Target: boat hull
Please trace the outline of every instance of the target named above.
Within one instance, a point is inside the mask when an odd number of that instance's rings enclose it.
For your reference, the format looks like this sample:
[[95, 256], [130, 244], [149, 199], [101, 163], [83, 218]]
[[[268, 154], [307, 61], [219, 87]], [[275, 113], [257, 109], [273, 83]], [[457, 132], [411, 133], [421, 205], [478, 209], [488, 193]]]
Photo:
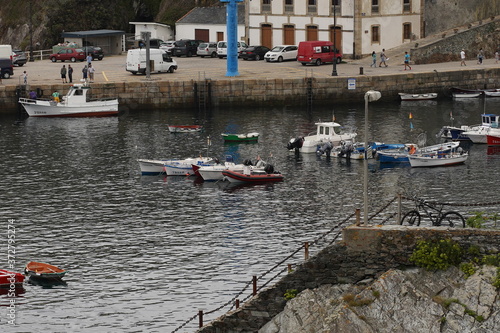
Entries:
[[169, 125], [168, 128], [171, 133], [181, 133], [200, 132], [203, 128], [203, 126], [199, 125]]
[[225, 142], [254, 142], [258, 141], [259, 135], [259, 133], [238, 134], [229, 134], [223, 133], [222, 136]]
[[424, 155], [416, 156], [409, 156], [409, 159], [411, 167], [431, 167], [450, 166], [454, 165], [463, 164], [467, 160], [468, 156], [466, 153], [461, 155], [457, 154], [444, 154], [442, 155], [437, 153], [426, 156]]
[[23, 274], [2, 269], [0, 269], [0, 287], [8, 287], [14, 285], [20, 285], [24, 282], [25, 278]]
[[261, 183], [278, 182], [283, 181], [284, 178], [282, 174], [272, 173], [273, 174], [268, 174], [264, 172], [256, 174], [246, 174], [234, 171], [229, 170], [225, 170], [221, 173], [228, 179], [229, 182], [238, 183]]
[[399, 95], [402, 101], [410, 101], [423, 100], [427, 100], [436, 99], [438, 95], [437, 93], [414, 94], [401, 93], [399, 93]]
[[142, 175], [157, 175], [165, 173], [165, 169], [164, 166], [166, 162], [170, 162], [175, 160], [154, 160], [142, 159], [138, 159], [138, 160]]
[[118, 115], [118, 99], [113, 100], [98, 102], [89, 102], [84, 105], [76, 106], [67, 106], [62, 103], [56, 103], [49, 101], [29, 100], [33, 102], [20, 102], [30, 117], [95, 117], [114, 116]]
[[58, 280], [64, 277], [66, 271], [56, 266], [44, 263], [34, 262], [29, 262], [25, 268], [25, 275], [41, 279], [54, 280]]
[[487, 144], [490, 146], [500, 146], [500, 136], [488, 135], [487, 136]]
[[193, 169], [193, 164], [202, 166], [209, 165], [213, 160], [212, 158], [204, 157], [200, 157], [198, 158], [190, 158], [182, 160], [169, 161], [164, 163], [164, 169], [167, 176], [184, 176], [193, 175], [195, 171]]

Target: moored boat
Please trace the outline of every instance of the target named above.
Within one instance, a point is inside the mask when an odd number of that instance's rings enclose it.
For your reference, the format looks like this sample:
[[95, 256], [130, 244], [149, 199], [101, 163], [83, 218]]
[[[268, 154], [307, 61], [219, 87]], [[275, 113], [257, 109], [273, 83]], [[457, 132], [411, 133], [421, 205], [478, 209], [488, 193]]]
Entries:
[[377, 153], [377, 157], [381, 163], [405, 163], [409, 162], [409, 155], [429, 153], [428, 154], [439, 151], [444, 152], [449, 152], [459, 147], [460, 143], [458, 142], [447, 142], [443, 143], [419, 148], [414, 144], [406, 144], [404, 148], [394, 149], [395, 150], [390, 149], [379, 151]]
[[429, 93], [417, 94], [403, 93], [399, 93], [399, 95], [402, 101], [408, 101], [421, 100], [425, 100], [436, 99], [438, 95], [437, 93]]
[[13, 286], [11, 285], [17, 286], [22, 284], [25, 278], [23, 274], [17, 272], [13, 272], [8, 270], [2, 269], [0, 269], [0, 287], [6, 287]]
[[168, 128], [171, 133], [185, 133], [200, 132], [203, 128], [203, 126], [199, 125], [168, 125]]
[[476, 98], [484, 94], [484, 90], [474, 89], [473, 89], [452, 88], [452, 97], [455, 98]]
[[198, 165], [203, 166], [213, 164], [217, 162], [214, 159], [209, 157], [198, 157], [194, 158], [189, 158], [180, 160], [176, 160], [166, 161], [164, 164], [164, 169], [167, 176], [181, 176], [192, 175], [194, 174], [193, 165]]
[[462, 164], [467, 160], [468, 156], [468, 152], [461, 152], [455, 151], [447, 152], [438, 151], [430, 153], [422, 153], [413, 155], [409, 155], [409, 160], [411, 167], [430, 167], [449, 166], [453, 165]]
[[108, 99], [104, 99], [90, 100], [87, 94], [91, 88], [85, 84], [73, 84], [70, 88], [67, 94], [59, 101], [44, 99], [38, 99], [20, 98], [19, 102], [25, 109], [29, 116], [34, 117], [74, 117], [109, 116], [118, 115], [118, 99], [114, 98]]
[[254, 142], [258, 141], [259, 135], [259, 133], [255, 132], [250, 132], [252, 133], [242, 134], [235, 134], [223, 133], [221, 134], [225, 142]]
[[484, 93], [486, 97], [500, 97], [500, 89], [492, 89], [488, 90], [485, 90]]
[[47, 279], [61, 279], [66, 273], [66, 271], [56, 266], [45, 263], [35, 262], [32, 261], [27, 264], [25, 268], [25, 275], [32, 277]]
[[460, 138], [465, 138], [475, 143], [482, 143], [484, 144], [488, 142], [486, 136], [489, 135], [490, 129], [498, 129], [500, 120], [500, 115], [492, 114], [481, 114], [482, 123], [479, 125], [471, 126], [465, 131], [460, 134]]
[[487, 142], [488, 146], [500, 146], [500, 129], [494, 128], [493, 127], [487, 135]]
[[157, 175], [165, 173], [165, 169], [164, 166], [166, 162], [176, 161], [174, 160], [158, 160], [142, 159], [138, 159], [138, 160], [142, 175]]
[[226, 170], [222, 171], [222, 175], [230, 182], [262, 183], [275, 182], [283, 181], [284, 177], [281, 173], [274, 170], [274, 165], [268, 164], [262, 169], [252, 169], [251, 166], [245, 166], [243, 172], [239, 172], [231, 170]]

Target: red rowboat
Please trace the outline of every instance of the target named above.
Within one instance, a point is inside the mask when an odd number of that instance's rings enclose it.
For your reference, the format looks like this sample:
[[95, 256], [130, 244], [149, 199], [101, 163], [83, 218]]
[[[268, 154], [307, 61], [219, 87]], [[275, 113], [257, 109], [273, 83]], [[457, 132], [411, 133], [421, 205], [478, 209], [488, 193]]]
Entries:
[[8, 270], [0, 269], [0, 287], [7, 287], [13, 284], [16, 285], [22, 284], [25, 278], [21, 273], [9, 271]]
[[58, 267], [49, 264], [36, 262], [29, 262], [25, 268], [25, 273], [27, 276], [39, 278], [50, 279], [61, 279], [65, 275], [66, 271]]
[[257, 183], [261, 183], [276, 182], [283, 181], [284, 178], [282, 174], [278, 173], [257, 172], [253, 171], [249, 173], [243, 173], [230, 170], [222, 170], [222, 175], [226, 177], [230, 182], [238, 182]]

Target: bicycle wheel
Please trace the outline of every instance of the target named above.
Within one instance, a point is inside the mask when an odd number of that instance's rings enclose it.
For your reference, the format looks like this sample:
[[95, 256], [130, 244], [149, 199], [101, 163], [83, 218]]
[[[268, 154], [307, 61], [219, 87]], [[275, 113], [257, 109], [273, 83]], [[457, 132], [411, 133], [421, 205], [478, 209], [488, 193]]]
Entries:
[[407, 212], [403, 217], [400, 222], [401, 225], [415, 226], [419, 226], [420, 225], [421, 217], [420, 213], [416, 210], [412, 210], [412, 211]]
[[464, 217], [460, 214], [456, 212], [452, 211], [448, 211], [450, 212], [447, 212], [443, 215], [442, 216], [438, 222], [439, 227], [440, 226], [453, 227], [461, 227], [465, 228], [465, 221]]

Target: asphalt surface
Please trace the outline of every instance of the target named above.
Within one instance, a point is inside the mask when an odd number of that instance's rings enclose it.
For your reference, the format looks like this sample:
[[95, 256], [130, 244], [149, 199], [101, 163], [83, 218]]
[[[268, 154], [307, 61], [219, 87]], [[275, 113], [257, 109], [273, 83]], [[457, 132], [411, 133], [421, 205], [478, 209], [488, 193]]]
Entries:
[[[488, 67], [498, 67], [500, 64], [495, 63], [495, 59], [485, 59], [481, 65], [474, 60], [467, 60], [467, 66], [460, 66], [460, 61], [453, 62], [419, 65], [412, 65], [412, 70], [404, 71], [403, 54], [399, 55], [389, 53], [388, 67], [370, 67], [372, 57], [356, 60], [344, 59], [342, 63], [336, 66], [338, 77], [350, 77], [360, 75], [360, 68], [363, 67], [363, 75], [381, 75], [402, 73], [464, 70]], [[238, 66], [239, 75], [230, 79], [251, 79], [321, 77], [332, 77], [333, 64], [325, 64], [320, 66], [310, 65], [304, 66], [295, 61], [276, 63], [261, 61], [246, 61], [239, 58]], [[229, 79], [226, 75], [227, 69], [227, 59], [193, 57], [189, 58], [183, 57], [173, 57], [178, 64], [178, 70], [172, 73], [151, 74], [150, 80], [186, 81], [208, 79], [216, 80], [221, 79]], [[9, 79], [4, 79], [0, 85], [21, 85], [23, 70], [28, 73], [28, 84], [32, 86], [62, 83], [60, 72], [62, 65], [70, 65], [74, 68], [73, 83], [78, 83], [82, 77], [82, 70], [86, 62], [78, 62], [72, 63], [68, 61], [53, 63], [49, 60], [38, 60], [19, 67], [14, 67], [14, 75]], [[94, 83], [114, 82], [130, 82], [147, 80], [145, 75], [134, 75], [126, 71], [126, 54], [117, 56], [108, 56], [100, 61], [93, 61], [93, 65], [96, 70]]]

